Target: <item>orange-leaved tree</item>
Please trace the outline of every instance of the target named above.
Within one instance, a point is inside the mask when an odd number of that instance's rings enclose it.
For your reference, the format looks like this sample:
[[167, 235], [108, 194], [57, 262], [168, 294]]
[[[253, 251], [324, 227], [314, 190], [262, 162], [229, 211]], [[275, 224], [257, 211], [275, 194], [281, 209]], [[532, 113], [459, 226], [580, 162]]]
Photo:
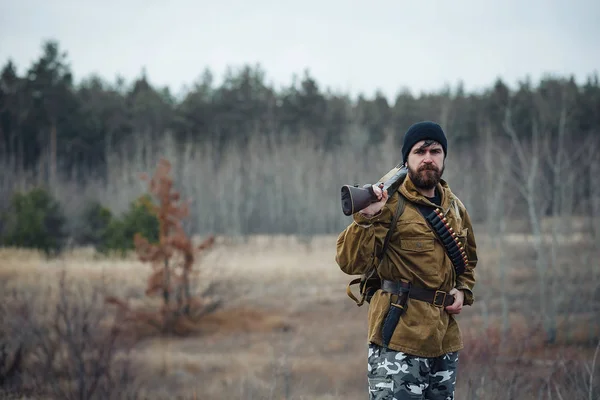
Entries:
[[189, 202], [181, 202], [180, 195], [173, 187], [173, 180], [170, 175], [172, 167], [167, 160], [161, 159], [152, 178], [142, 175], [143, 180], [147, 181], [150, 194], [157, 199], [157, 203], [147, 200], [145, 205], [156, 215], [159, 222], [159, 233], [158, 242], [152, 243], [137, 232], [134, 237], [135, 250], [141, 261], [151, 264], [153, 271], [148, 279], [145, 294], [149, 296], [162, 296], [162, 305], [158, 313], [134, 311], [123, 301], [113, 297], [106, 298], [108, 302], [119, 306], [129, 320], [144, 321], [158, 328], [163, 332], [176, 332], [190, 328], [189, 323], [214, 307], [200, 295], [193, 295], [190, 278], [199, 255], [214, 245], [214, 236], [210, 236], [196, 246], [185, 232], [183, 226], [183, 219], [189, 216]]

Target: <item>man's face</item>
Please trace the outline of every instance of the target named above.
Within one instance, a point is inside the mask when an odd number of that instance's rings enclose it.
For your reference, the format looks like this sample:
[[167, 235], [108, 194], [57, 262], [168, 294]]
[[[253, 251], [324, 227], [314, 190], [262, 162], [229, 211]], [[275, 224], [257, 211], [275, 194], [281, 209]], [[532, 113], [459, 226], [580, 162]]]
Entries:
[[415, 144], [409, 153], [407, 160], [408, 172], [411, 180], [417, 188], [426, 189], [431, 189], [437, 185], [443, 175], [444, 169], [444, 155], [442, 146], [437, 142], [429, 140], [423, 140]]

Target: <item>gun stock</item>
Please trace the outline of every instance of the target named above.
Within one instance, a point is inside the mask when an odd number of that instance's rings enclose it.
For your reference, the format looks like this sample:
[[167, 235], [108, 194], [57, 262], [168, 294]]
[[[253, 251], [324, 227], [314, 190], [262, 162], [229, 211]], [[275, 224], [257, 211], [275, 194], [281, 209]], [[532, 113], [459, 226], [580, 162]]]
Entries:
[[[362, 187], [358, 187], [358, 185], [344, 185], [341, 189], [341, 194], [342, 210], [345, 215], [349, 216], [365, 208], [378, 200], [373, 190], [372, 185], [367, 184]], [[402, 167], [396, 166], [380, 179], [379, 182], [383, 182], [383, 186], [382, 190], [386, 190], [390, 196], [400, 186], [407, 174], [407, 168], [403, 166]]]

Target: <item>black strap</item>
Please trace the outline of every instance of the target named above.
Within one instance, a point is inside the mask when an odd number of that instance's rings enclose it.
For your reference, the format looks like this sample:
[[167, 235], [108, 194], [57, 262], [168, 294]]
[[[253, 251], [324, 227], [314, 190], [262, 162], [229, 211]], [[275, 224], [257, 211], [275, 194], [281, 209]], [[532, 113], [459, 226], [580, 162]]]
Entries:
[[456, 234], [451, 231], [450, 228], [445, 221], [445, 217], [438, 208], [435, 208], [428, 206], [427, 209], [432, 209], [428, 215], [423, 207], [417, 207], [420, 213], [424, 218], [431, 229], [440, 240], [444, 248], [446, 253], [453, 265], [457, 276], [463, 274], [468, 263], [468, 260], [465, 249], [461, 247], [457, 239]]
[[379, 279], [377, 269], [378, 265], [383, 259], [387, 250], [392, 234], [396, 227], [398, 219], [403, 212], [405, 207], [405, 200], [403, 195], [398, 192], [398, 203], [394, 214], [391, 221], [391, 224], [386, 235], [382, 248], [377, 255], [378, 264], [374, 266], [363, 275], [361, 277], [350, 282], [347, 288], [347, 293], [360, 307], [366, 298], [366, 293], [362, 291], [362, 299], [358, 300], [350, 291], [350, 285], [358, 283], [366, 290], [366, 286], [364, 283], [373, 279]]
[[451, 305], [454, 301], [454, 296], [444, 291], [432, 289], [427, 289], [415, 286], [407, 282], [398, 281], [382, 280], [382, 290], [393, 294], [402, 295], [408, 293], [408, 297], [432, 304], [437, 307], [442, 307]]
[[405, 201], [404, 197], [401, 193], [397, 192], [398, 194], [398, 202], [395, 213], [393, 216], [390, 227], [385, 237], [383, 246], [381, 250], [377, 256], [380, 263], [382, 261], [388, 248], [389, 242], [394, 231], [396, 227], [399, 216], [403, 213], [405, 205]]
[[445, 217], [440, 210], [436, 208], [427, 215], [423, 215], [429, 226], [440, 240], [446, 252], [454, 267], [457, 276], [458, 276], [464, 273], [468, 262], [468, 258], [465, 250], [458, 241], [456, 234], [448, 224]]

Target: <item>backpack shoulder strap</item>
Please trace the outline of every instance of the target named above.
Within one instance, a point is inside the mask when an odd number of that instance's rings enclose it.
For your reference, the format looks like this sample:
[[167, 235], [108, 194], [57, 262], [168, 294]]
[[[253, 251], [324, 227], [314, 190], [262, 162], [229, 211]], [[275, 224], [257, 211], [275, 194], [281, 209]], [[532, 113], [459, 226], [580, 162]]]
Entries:
[[403, 212], [405, 207], [405, 199], [403, 195], [398, 192], [398, 201], [397, 205], [396, 210], [391, 221], [391, 224], [385, 237], [383, 246], [378, 256], [378, 260], [381, 261], [385, 255], [388, 247], [389, 242], [394, 231], [396, 227], [398, 219]]
[[[377, 262], [369, 271], [348, 283], [346, 290], [347, 295], [356, 302], [359, 307], [366, 301], [369, 301], [367, 292], [369, 291], [370, 282], [372, 282], [376, 285], [379, 285], [379, 277], [377, 273], [377, 267], [385, 255], [387, 249], [393, 232], [397, 224], [398, 219], [403, 212], [405, 207], [405, 198], [399, 193], [398, 202], [395, 213], [392, 218], [390, 227], [386, 235], [382, 249], [377, 255]], [[359, 284], [359, 292], [361, 296], [360, 300], [355, 297], [352, 293], [351, 288], [354, 284]]]
[[[358, 306], [361, 306], [365, 300], [369, 301], [367, 297], [367, 292], [369, 289], [369, 282], [376, 280], [380, 281], [377, 272], [377, 267], [385, 255], [392, 235], [396, 227], [398, 219], [403, 212], [405, 207], [405, 199], [402, 194], [398, 193], [398, 202], [395, 213], [392, 218], [390, 227], [386, 235], [382, 249], [377, 255], [377, 263], [368, 271], [359, 277], [352, 280], [347, 286], [346, 291], [348, 296], [356, 302]], [[350, 287], [357, 284], [359, 285], [359, 290], [361, 297], [360, 301], [354, 296]]]

